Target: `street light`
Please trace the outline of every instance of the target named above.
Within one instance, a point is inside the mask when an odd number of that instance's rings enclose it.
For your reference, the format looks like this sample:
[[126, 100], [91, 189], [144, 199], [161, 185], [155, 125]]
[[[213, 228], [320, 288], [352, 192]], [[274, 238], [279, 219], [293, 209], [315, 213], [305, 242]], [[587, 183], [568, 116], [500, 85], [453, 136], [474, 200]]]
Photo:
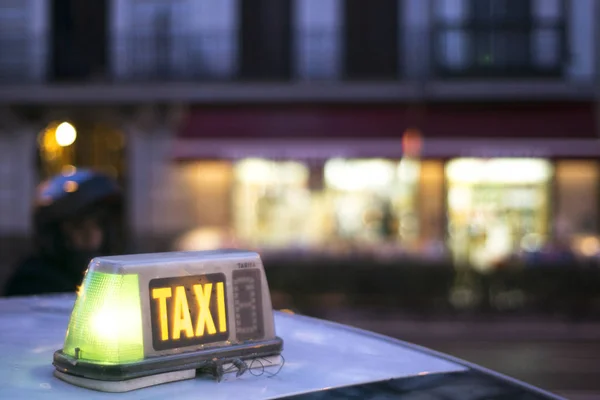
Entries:
[[77, 138], [77, 134], [76, 130], [73, 125], [68, 122], [63, 122], [56, 128], [55, 133], [55, 137], [57, 144], [61, 147], [67, 147], [73, 144]]

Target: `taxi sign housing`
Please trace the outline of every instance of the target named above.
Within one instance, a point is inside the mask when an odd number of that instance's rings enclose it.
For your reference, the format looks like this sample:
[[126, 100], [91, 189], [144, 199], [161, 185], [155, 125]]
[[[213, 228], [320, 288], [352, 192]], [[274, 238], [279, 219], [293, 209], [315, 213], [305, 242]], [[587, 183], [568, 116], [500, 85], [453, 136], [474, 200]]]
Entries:
[[283, 340], [275, 335], [274, 321], [270, 296], [262, 262], [258, 253], [239, 250], [221, 250], [217, 251], [178, 252], [102, 257], [93, 259], [90, 263], [73, 309], [63, 348], [54, 354], [55, 376], [72, 383], [104, 391], [125, 391], [169, 381], [194, 378], [196, 370], [210, 371], [219, 378], [232, 367], [242, 373], [249, 368], [280, 364]]

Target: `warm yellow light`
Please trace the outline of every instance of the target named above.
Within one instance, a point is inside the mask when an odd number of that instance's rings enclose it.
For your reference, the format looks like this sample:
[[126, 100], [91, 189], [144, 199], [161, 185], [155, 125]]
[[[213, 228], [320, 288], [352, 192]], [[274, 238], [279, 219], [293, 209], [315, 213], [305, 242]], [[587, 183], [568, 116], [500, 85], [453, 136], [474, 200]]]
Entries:
[[56, 128], [55, 133], [55, 138], [58, 145], [62, 147], [66, 147], [72, 145], [75, 141], [77, 137], [77, 133], [73, 125], [67, 122], [63, 122]]
[[264, 159], [249, 158], [238, 162], [235, 168], [235, 174], [238, 180], [246, 184], [251, 184], [266, 185], [274, 183], [296, 185], [307, 181], [309, 173], [308, 168], [302, 163], [292, 161], [288, 162], [277, 162]]
[[63, 188], [65, 192], [72, 193], [78, 190], [78, 186], [77, 182], [73, 181], [68, 181], [64, 183]]
[[75, 174], [77, 170], [75, 166], [71, 165], [65, 165], [62, 169], [62, 175], [69, 177], [74, 175]]
[[579, 246], [579, 250], [581, 254], [587, 257], [592, 257], [600, 252], [600, 242], [598, 238], [591, 236], [581, 239]]
[[179, 251], [214, 250], [221, 248], [235, 246], [234, 240], [231, 234], [218, 227], [205, 227], [192, 230], [184, 234], [175, 241], [175, 248]]
[[348, 191], [358, 191], [368, 189], [379, 189], [388, 187], [394, 181], [396, 165], [393, 162], [382, 159], [366, 159], [358, 160], [336, 159], [330, 159], [325, 165], [325, 180], [328, 186], [339, 190]]
[[552, 176], [552, 165], [549, 161], [542, 159], [514, 158], [478, 159], [474, 158], [462, 158], [449, 161], [446, 167], [446, 177], [453, 183], [475, 184], [480, 183], [510, 184], [514, 183], [521, 184], [530, 184], [546, 182]]

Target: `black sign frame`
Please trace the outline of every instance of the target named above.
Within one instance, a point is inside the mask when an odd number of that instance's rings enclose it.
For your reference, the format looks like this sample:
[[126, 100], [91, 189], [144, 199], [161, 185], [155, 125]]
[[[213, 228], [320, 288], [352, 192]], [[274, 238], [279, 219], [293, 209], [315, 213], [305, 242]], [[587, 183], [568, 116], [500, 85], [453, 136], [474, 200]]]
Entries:
[[[212, 273], [200, 275], [175, 277], [151, 279], [149, 284], [150, 317], [152, 337], [152, 344], [155, 351], [169, 350], [178, 348], [195, 346], [226, 341], [230, 338], [229, 311], [227, 304], [227, 287], [225, 273]], [[209, 306], [210, 313], [217, 332], [213, 334], [208, 333], [206, 327], [202, 336], [195, 336], [197, 320], [200, 311], [194, 289], [194, 285], [202, 285], [204, 290], [206, 283], [212, 283], [212, 288]], [[177, 287], [184, 287], [189, 312], [194, 332], [194, 336], [190, 337], [186, 336], [185, 332], [180, 332], [180, 339], [173, 339], [173, 319], [175, 315], [175, 299]], [[162, 340], [162, 334], [160, 308], [160, 300], [153, 297], [153, 289], [171, 288], [171, 296], [165, 299], [166, 304], [168, 327], [168, 340]], [[217, 291], [217, 283], [222, 283], [226, 326], [225, 331], [220, 331]]]

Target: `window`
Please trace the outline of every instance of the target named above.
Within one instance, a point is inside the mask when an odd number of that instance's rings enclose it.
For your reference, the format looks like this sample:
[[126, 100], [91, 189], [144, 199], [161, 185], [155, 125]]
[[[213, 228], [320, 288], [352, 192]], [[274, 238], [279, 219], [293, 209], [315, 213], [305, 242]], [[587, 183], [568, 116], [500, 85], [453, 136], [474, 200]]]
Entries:
[[113, 67], [117, 79], [124, 80], [158, 81], [171, 80], [215, 80], [228, 79], [235, 74], [239, 31], [237, 26], [238, 0], [204, 0], [200, 1], [180, 0], [130, 0], [126, 2], [115, 2], [115, 22], [116, 28], [112, 36], [114, 58]]
[[184, 76], [187, 70], [191, 70], [189, 46], [192, 38], [187, 35], [186, 18], [188, 3], [179, 1], [167, 2], [152, 0], [134, 0], [117, 10], [117, 14], [124, 15], [128, 22], [125, 26], [116, 32], [114, 41], [117, 77], [130, 80], [166, 80]]
[[30, 71], [32, 45], [35, 45], [33, 36], [29, 33], [27, 28], [30, 23], [27, 6], [24, 2], [15, 0], [4, 0], [0, 5], [0, 83], [20, 81], [25, 81], [31, 78]]
[[105, 76], [108, 61], [107, 52], [107, 42], [109, 14], [109, 2], [105, 0], [100, 0], [92, 2], [84, 2], [72, 0], [54, 0], [48, 2], [50, 16], [51, 30], [50, 35], [51, 51], [49, 59], [51, 64], [50, 74], [53, 80], [60, 81], [85, 81], [91, 78], [98, 79]]
[[241, 79], [264, 80], [280, 80], [290, 79], [292, 72], [292, 45], [292, 0], [242, 0], [240, 4], [240, 21], [241, 25], [239, 41], [240, 49], [239, 71]]
[[356, 0], [346, 0], [344, 4], [344, 35], [345, 39], [344, 62], [346, 78], [360, 80], [392, 79], [397, 77], [399, 72], [398, 66], [399, 46], [399, 18], [400, 4], [399, 0], [378, 0], [374, 1]]
[[343, 0], [296, 0], [294, 13], [296, 30], [295, 41], [295, 52], [296, 76], [302, 80], [334, 80], [340, 78], [341, 50], [342, 14]]
[[560, 76], [562, 72], [565, 37], [564, 21], [565, 17], [563, 0], [535, 1], [537, 0], [437, 0], [435, 43], [435, 60], [438, 74], [443, 76], [520, 77]]
[[481, 271], [488, 271], [511, 257], [524, 251], [538, 251], [547, 242], [550, 217], [550, 181], [553, 170], [552, 163], [543, 159], [525, 159], [513, 158], [477, 159], [463, 158], [449, 161], [446, 167], [448, 194], [447, 201], [449, 238], [448, 243], [453, 253], [456, 264], [469, 265]]

